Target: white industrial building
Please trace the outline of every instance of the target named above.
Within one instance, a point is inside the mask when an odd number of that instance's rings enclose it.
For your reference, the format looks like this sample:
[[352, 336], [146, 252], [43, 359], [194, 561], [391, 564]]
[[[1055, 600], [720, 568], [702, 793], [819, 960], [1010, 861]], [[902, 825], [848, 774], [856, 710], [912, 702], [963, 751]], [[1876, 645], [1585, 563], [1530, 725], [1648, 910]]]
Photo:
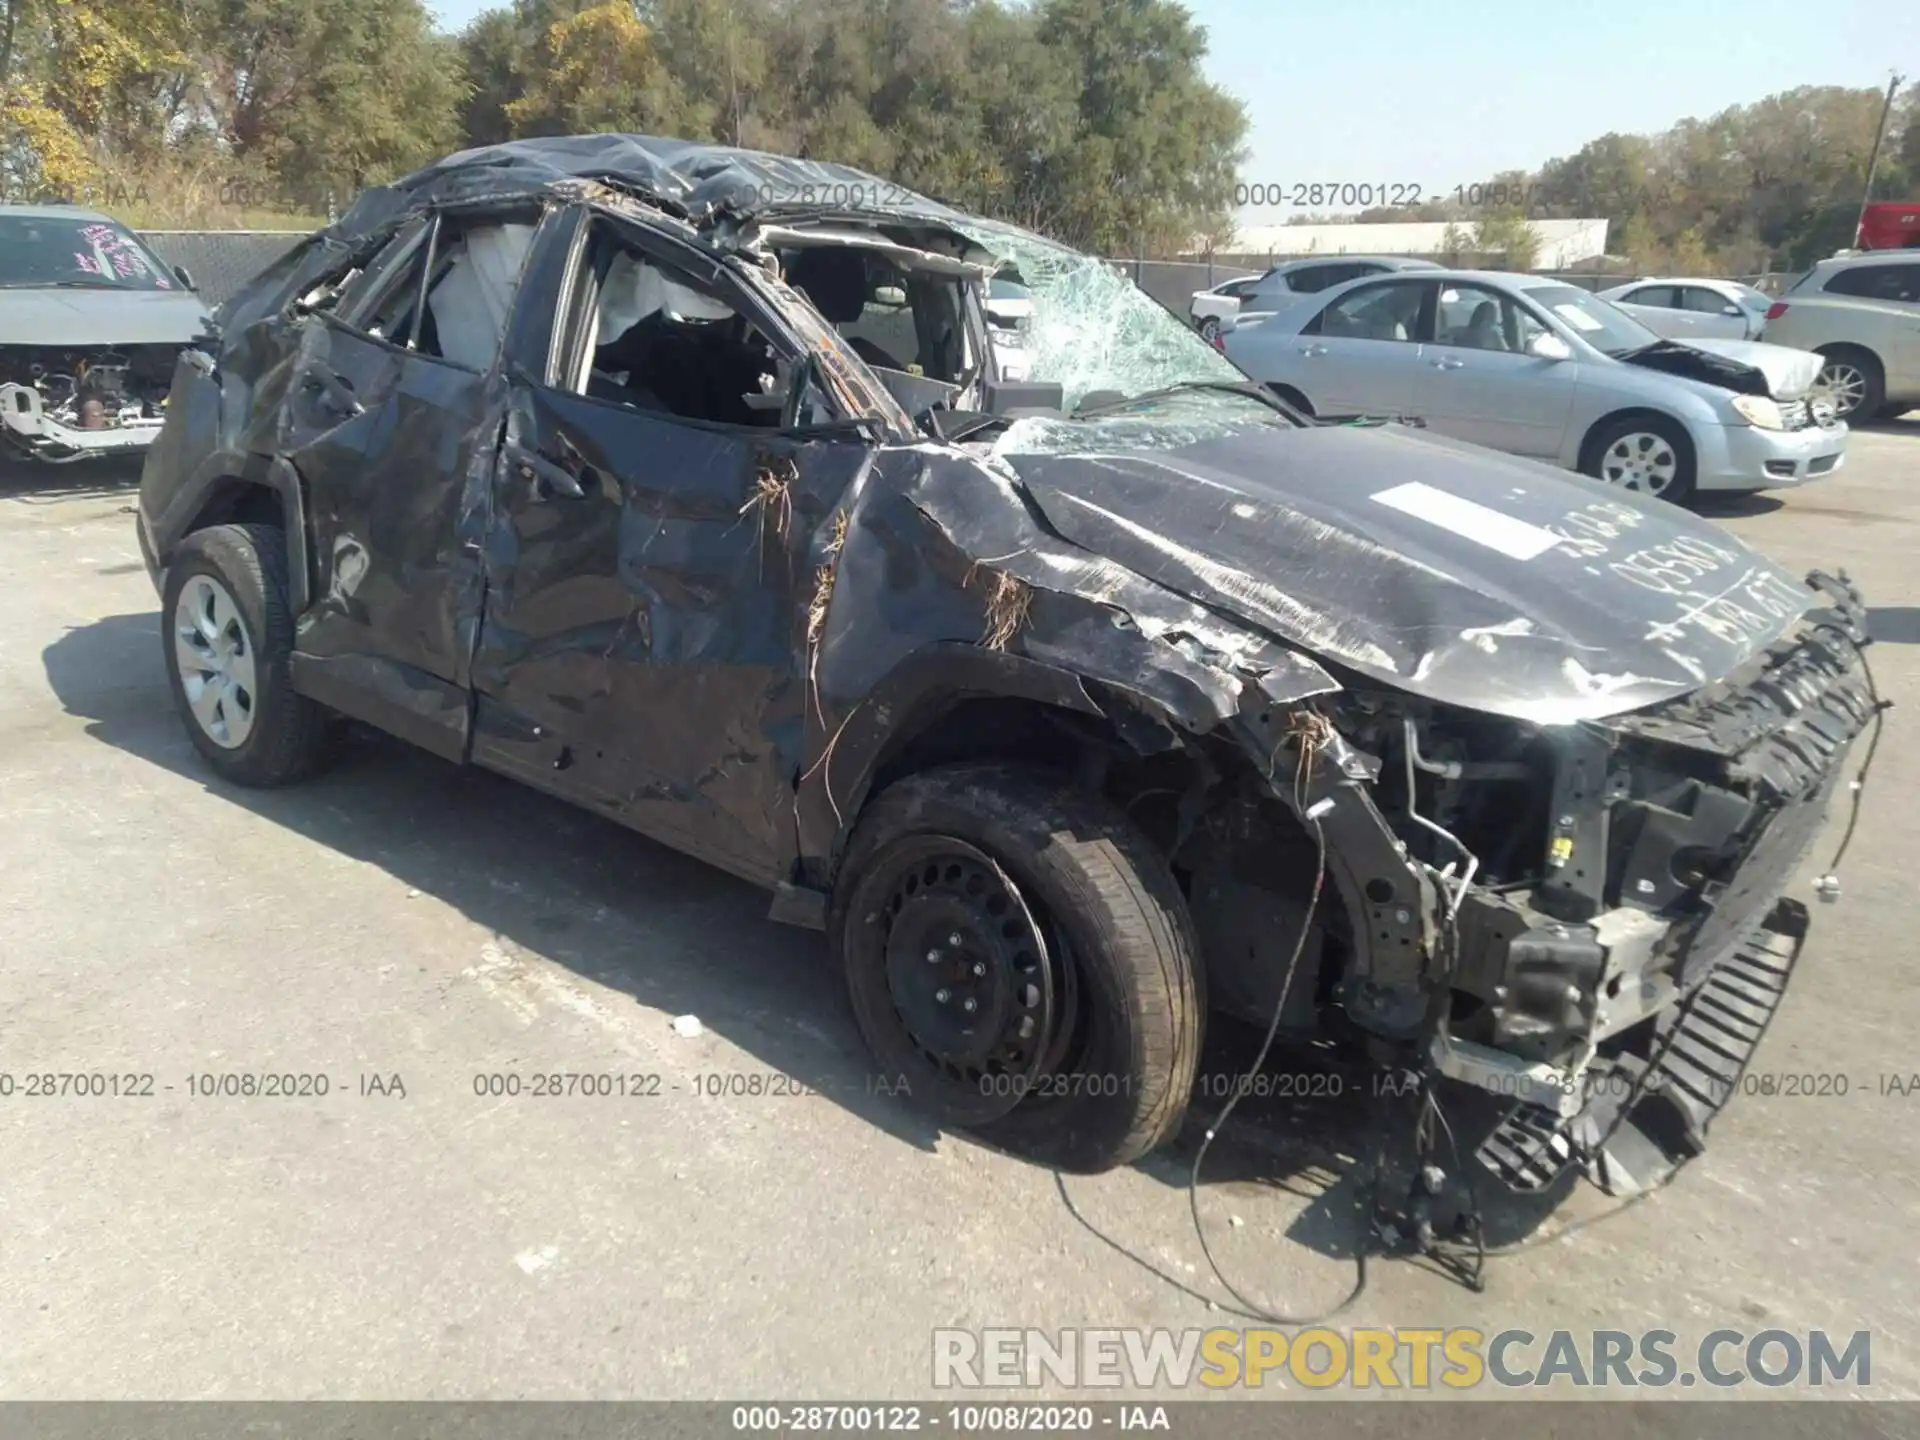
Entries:
[[[1471, 223], [1412, 222], [1408, 223], [1343, 223], [1246, 227], [1236, 231], [1231, 241], [1217, 245], [1215, 253], [1243, 258], [1269, 256], [1278, 259], [1316, 255], [1359, 254], [1405, 256], [1440, 256], [1446, 252], [1449, 228], [1470, 253], [1474, 228]], [[1529, 222], [1539, 242], [1531, 268], [1539, 270], [1563, 270], [1605, 255], [1609, 221], [1600, 219], [1542, 219]]]

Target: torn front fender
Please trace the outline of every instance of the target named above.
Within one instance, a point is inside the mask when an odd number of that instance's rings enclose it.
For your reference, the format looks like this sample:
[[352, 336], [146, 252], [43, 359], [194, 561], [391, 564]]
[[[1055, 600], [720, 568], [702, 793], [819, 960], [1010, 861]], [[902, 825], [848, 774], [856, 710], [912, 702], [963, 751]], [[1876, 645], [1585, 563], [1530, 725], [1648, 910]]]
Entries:
[[[929, 443], [882, 449], [820, 532], [816, 598], [820, 619], [808, 647], [810, 765], [798, 789], [802, 860], [830, 856], [834, 839], [856, 813], [888, 744], [952, 698], [970, 694], [1008, 695], [1104, 714], [1085, 687], [1095, 683], [1181, 731], [1207, 734], [1251, 704], [1261, 709], [1340, 689], [1339, 683], [1314, 661], [1120, 566], [1062, 540], [1043, 524], [1014, 483], [981, 458]], [[996, 616], [994, 596], [1018, 594], [1014, 610]], [[978, 652], [964, 663], [956, 658], [963, 647]]]

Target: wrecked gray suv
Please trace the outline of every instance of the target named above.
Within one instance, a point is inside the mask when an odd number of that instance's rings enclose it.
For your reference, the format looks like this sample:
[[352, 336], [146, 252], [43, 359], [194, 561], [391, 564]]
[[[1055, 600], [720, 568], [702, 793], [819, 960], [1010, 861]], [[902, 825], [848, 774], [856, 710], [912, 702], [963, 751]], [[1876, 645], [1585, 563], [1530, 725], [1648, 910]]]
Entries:
[[[1189, 1101], [1208, 1007], [1295, 1035], [1351, 1036], [1405, 1074], [1465, 1081], [1504, 1100], [1479, 1157], [1515, 1188], [1537, 1188], [1576, 1163], [1612, 1188], [1634, 1188], [1696, 1147], [1786, 988], [1807, 913], [1779, 893], [1820, 828], [1850, 745], [1874, 717], [1859, 596], [1842, 578], [1793, 578], [1722, 531], [1658, 500], [1393, 424], [1316, 425], [1289, 411], [1106, 264], [840, 167], [645, 137], [601, 135], [482, 148], [370, 193], [222, 308], [218, 350], [183, 358], [139, 498], [139, 535], [162, 599], [165, 659], [192, 742], [223, 777], [274, 786], [313, 771], [340, 716], [557, 793], [766, 887], [774, 919], [824, 929], [879, 1067], [942, 1121], [1053, 1164], [1089, 1171], [1131, 1161], [1173, 1134]], [[1021, 381], [1000, 374], [983, 305], [987, 277], [1011, 266], [1031, 291]]]

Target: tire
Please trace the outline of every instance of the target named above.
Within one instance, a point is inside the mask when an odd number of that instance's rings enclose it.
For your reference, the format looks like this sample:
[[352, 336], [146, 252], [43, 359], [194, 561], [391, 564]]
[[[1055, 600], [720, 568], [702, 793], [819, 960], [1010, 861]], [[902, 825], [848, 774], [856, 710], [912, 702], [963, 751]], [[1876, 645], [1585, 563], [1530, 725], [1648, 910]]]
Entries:
[[[170, 687], [191, 740], [210, 766], [224, 778], [238, 784], [264, 788], [290, 784], [316, 772], [326, 757], [333, 727], [328, 711], [293, 690], [288, 669], [293, 640], [293, 618], [287, 602], [286, 549], [283, 531], [267, 524], [220, 525], [189, 534], [169, 564], [163, 594], [162, 641]], [[226, 697], [213, 705], [217, 716], [211, 723], [196, 711], [195, 699], [223, 689]], [[182, 679], [190, 654], [208, 657], [187, 680]], [[231, 654], [222, 662], [215, 649]]]
[[1644, 414], [1624, 416], [1609, 422], [1592, 435], [1580, 470], [1592, 477], [1679, 505], [1691, 500], [1696, 482], [1696, 462], [1692, 443], [1683, 427], [1665, 416]]
[[1880, 361], [1871, 353], [1856, 346], [1837, 345], [1822, 348], [1819, 352], [1826, 362], [1816, 382], [1816, 387], [1834, 394], [1837, 418], [1850, 424], [1870, 421], [1878, 415], [1885, 403], [1885, 374]]
[[[1061, 1170], [1092, 1174], [1135, 1161], [1178, 1132], [1195, 1079], [1205, 1017], [1199, 950], [1183, 898], [1161, 855], [1118, 809], [1041, 771], [997, 763], [971, 763], [927, 771], [895, 783], [872, 802], [849, 843], [829, 917], [830, 943], [843, 966], [857, 1022], [884, 1075], [905, 1080], [913, 1099], [943, 1124], [969, 1130], [987, 1143]], [[948, 856], [970, 851], [988, 858], [1042, 934], [1057, 1019], [1031, 1042], [1031, 1069], [1004, 1090], [986, 1085], [993, 1077], [941, 1068], [909, 1027], [899, 1000], [920, 957], [919, 925], [930, 915], [936, 937], [946, 930], [949, 901], [975, 904], [991, 927], [992, 880], [985, 899], [962, 896], [955, 863], [903, 904], [896, 902], [904, 858], [906, 889], [947, 862], [920, 864], [926, 848]], [[996, 960], [991, 980], [956, 982], [988, 991], [1003, 975]], [[973, 939], [951, 954], [969, 954]]]
[[1198, 331], [1199, 335], [1210, 344], [1217, 341], [1221, 332], [1221, 323], [1218, 317], [1208, 316], [1199, 320]]

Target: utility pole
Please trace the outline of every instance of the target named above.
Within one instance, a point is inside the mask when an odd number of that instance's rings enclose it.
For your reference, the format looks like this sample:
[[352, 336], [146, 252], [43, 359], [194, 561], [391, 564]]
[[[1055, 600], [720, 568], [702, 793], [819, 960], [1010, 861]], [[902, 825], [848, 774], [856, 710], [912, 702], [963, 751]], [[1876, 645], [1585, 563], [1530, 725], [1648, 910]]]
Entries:
[[1903, 78], [1896, 73], [1890, 79], [1869, 159], [1860, 211], [1856, 223], [1856, 230], [1852, 245], [1857, 246], [1859, 242], [1859, 230], [1864, 223], [1866, 210], [1871, 200], [1871, 191], [1888, 121], [1897, 90]]
[[737, 149], [741, 142], [739, 97], [735, 51], [735, 35], [736, 9], [729, 3], [727, 14], [727, 37], [731, 116], [732, 122], [732, 144]]

